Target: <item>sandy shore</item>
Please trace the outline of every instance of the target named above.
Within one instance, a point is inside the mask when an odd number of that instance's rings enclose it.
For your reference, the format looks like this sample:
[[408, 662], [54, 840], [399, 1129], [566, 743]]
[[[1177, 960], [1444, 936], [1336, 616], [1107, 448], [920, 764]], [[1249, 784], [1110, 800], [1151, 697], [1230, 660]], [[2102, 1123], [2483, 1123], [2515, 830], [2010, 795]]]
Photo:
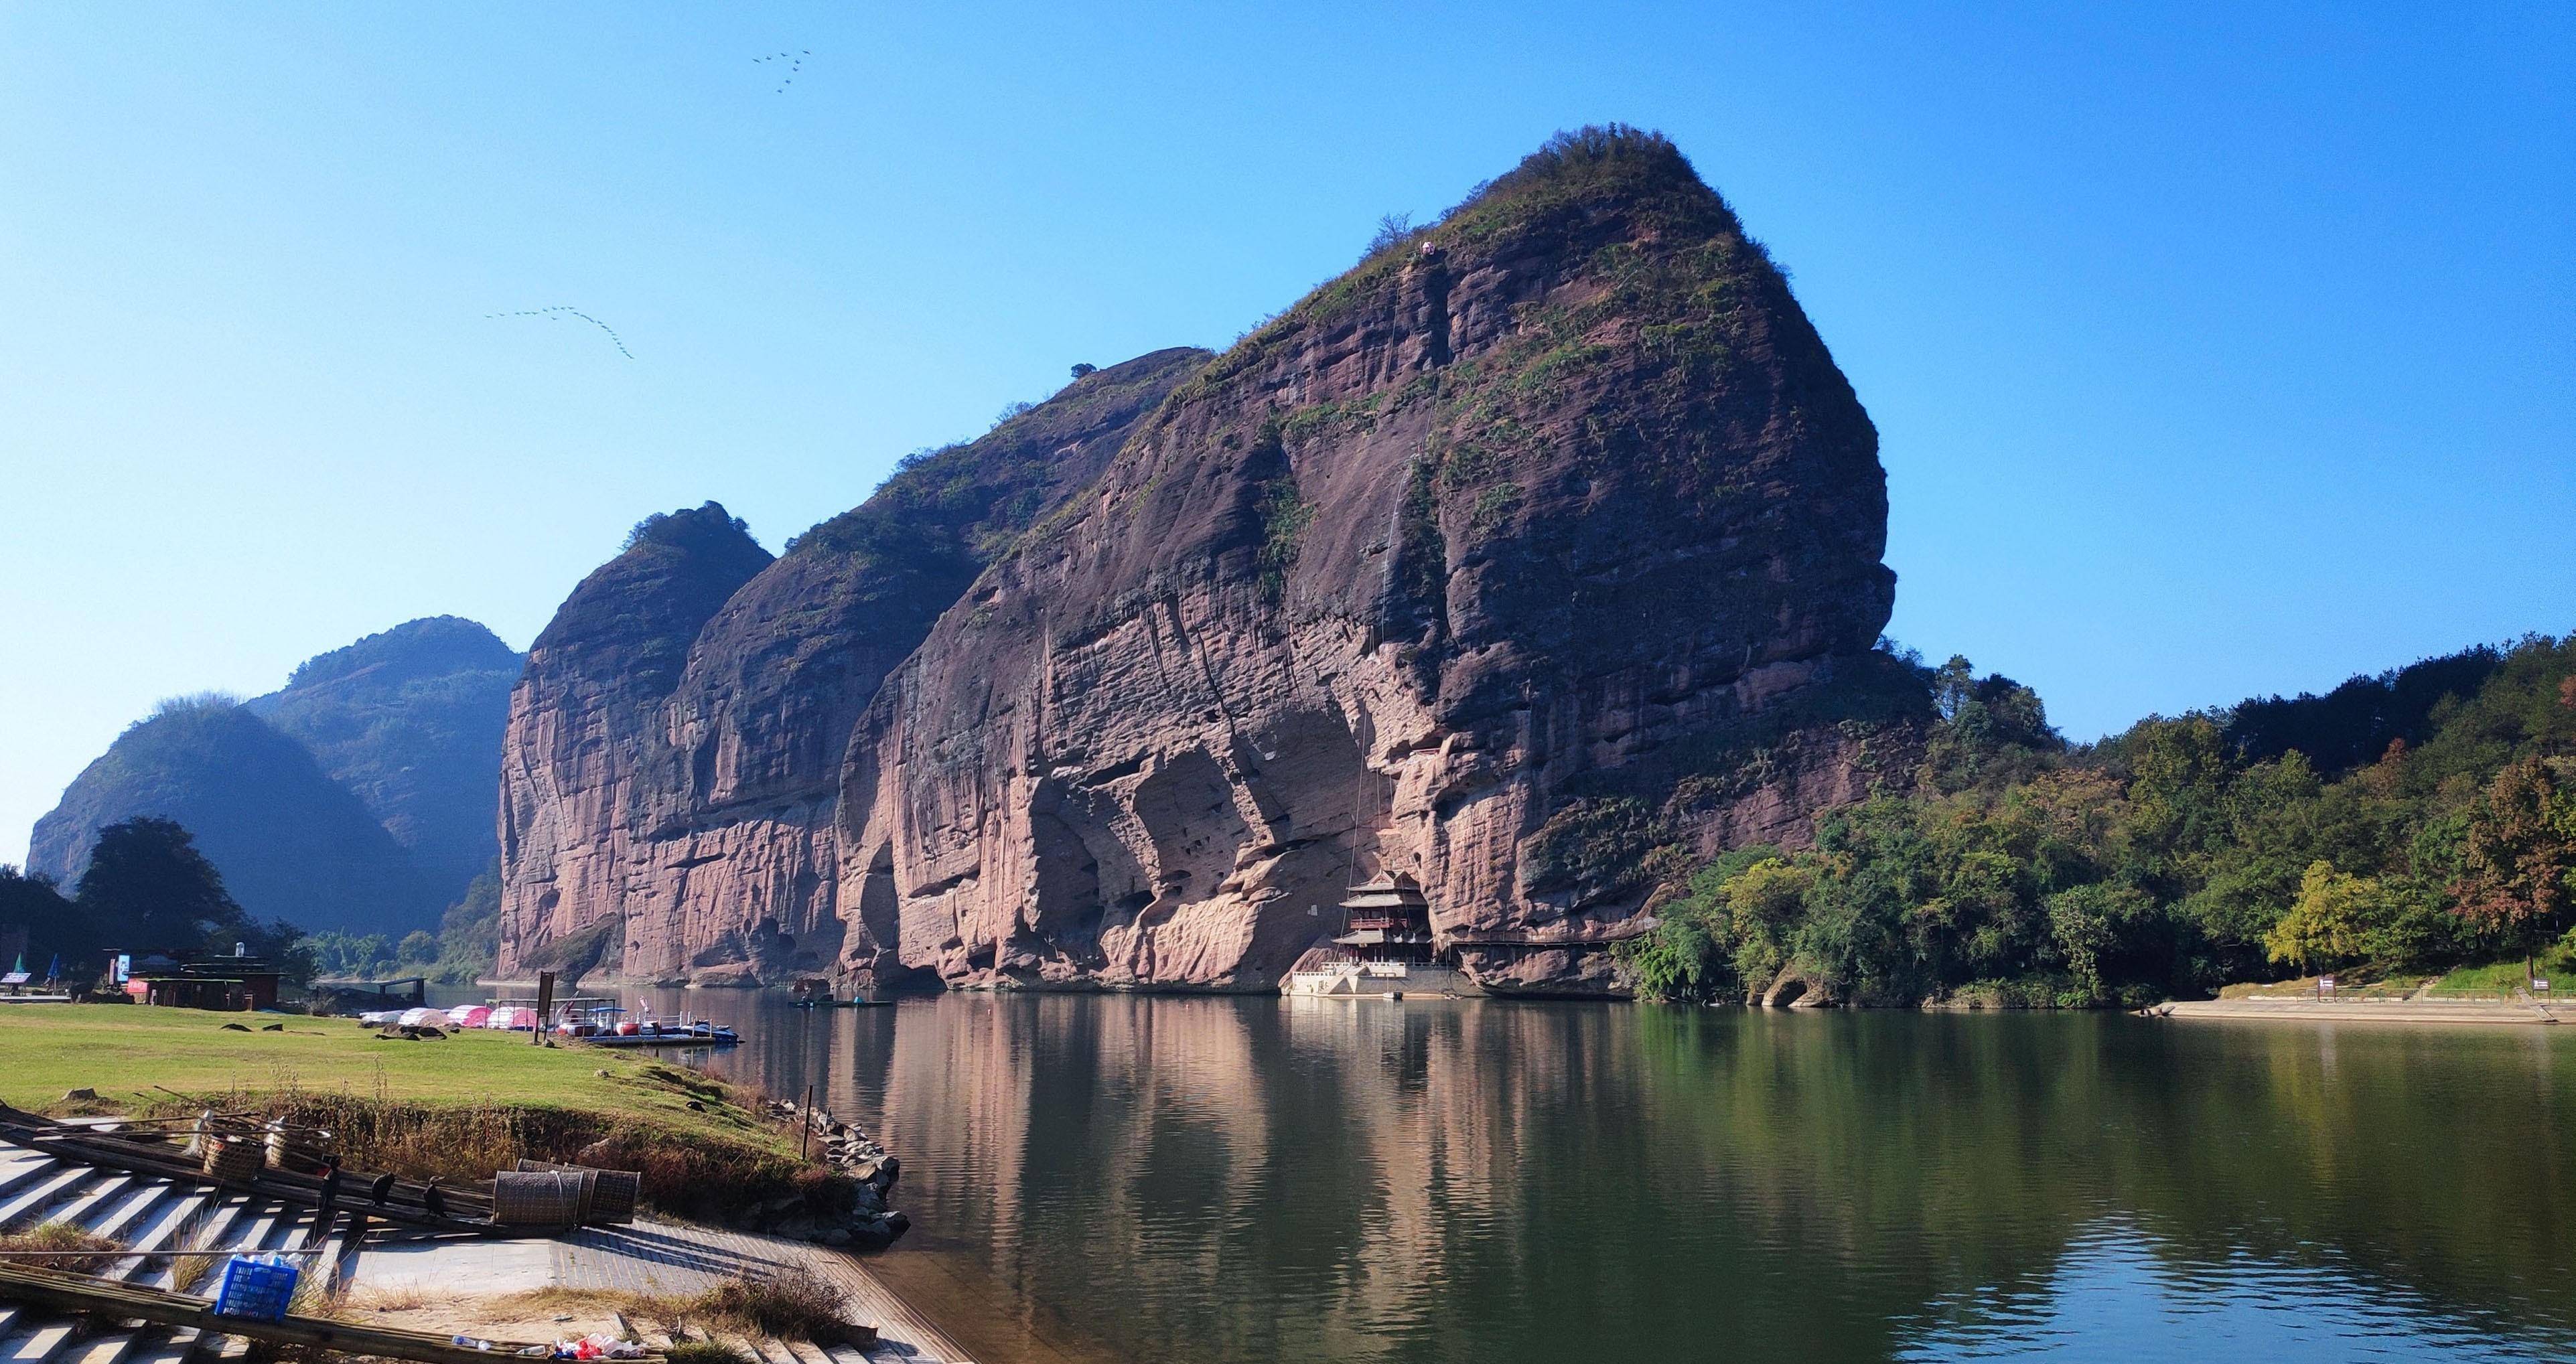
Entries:
[[2542, 1006], [2519, 1002], [2475, 1000], [2447, 1000], [2426, 998], [2322, 1001], [2311, 998], [2242, 998], [2221, 1000], [2179, 1002], [2154, 1008], [2154, 1016], [2182, 1019], [2249, 1019], [2308, 1022], [2365, 1022], [2494, 1025], [2549, 1025], [2576, 1018], [2576, 1008], [2566, 1004]]

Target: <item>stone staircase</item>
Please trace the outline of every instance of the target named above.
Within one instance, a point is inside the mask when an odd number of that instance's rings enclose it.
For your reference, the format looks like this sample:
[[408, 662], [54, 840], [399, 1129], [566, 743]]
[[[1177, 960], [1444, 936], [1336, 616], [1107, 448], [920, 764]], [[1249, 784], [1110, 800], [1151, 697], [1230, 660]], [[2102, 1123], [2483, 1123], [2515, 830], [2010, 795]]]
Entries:
[[[316, 1232], [313, 1211], [216, 1186], [103, 1169], [0, 1141], [0, 1233], [23, 1233], [49, 1223], [66, 1224], [121, 1243], [127, 1251], [99, 1272], [103, 1277], [159, 1289], [210, 1294], [221, 1262], [216, 1256], [175, 1258], [166, 1252], [181, 1250], [240, 1252], [321, 1247], [320, 1255], [299, 1258], [309, 1282], [336, 1283], [349, 1252], [343, 1224]], [[246, 1344], [235, 1338], [179, 1327], [102, 1323], [36, 1314], [0, 1301], [0, 1364], [178, 1364], [193, 1357], [231, 1357], [246, 1353]]]

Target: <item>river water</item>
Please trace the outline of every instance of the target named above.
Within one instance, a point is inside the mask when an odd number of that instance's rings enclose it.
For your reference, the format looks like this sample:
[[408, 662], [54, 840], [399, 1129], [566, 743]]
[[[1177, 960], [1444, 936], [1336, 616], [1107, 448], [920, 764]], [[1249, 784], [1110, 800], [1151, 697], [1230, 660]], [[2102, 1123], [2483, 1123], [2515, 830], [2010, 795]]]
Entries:
[[876, 1010], [798, 1011], [776, 995], [646, 992], [668, 1014], [686, 1004], [736, 1023], [747, 1043], [697, 1063], [784, 1096], [817, 1090], [899, 1153], [913, 1234], [875, 1267], [990, 1364], [1021, 1360], [1950, 1360], [2014, 1356], [2113, 1360], [2576, 1359], [2576, 1029], [2150, 1021], [2121, 1016], [1698, 1011], [1611, 1004], [952, 994]]

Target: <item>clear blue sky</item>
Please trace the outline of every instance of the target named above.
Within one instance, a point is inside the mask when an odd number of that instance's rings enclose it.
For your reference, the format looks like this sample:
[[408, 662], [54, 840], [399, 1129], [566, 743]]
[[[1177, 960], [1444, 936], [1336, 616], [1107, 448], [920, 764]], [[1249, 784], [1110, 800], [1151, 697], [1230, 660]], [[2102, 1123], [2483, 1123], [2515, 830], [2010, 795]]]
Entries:
[[[980, 431], [1003, 404], [1051, 392], [1072, 363], [1228, 340], [1352, 261], [1381, 212], [1435, 213], [1562, 127], [1615, 119], [1667, 131], [1772, 247], [1883, 432], [1899, 639], [2034, 683], [2070, 734], [2089, 738], [2141, 715], [2313, 687], [2475, 641], [2576, 624], [2576, 5], [1838, 7], [1782, 4], [1429, 6], [230, 6], [15, 4], [0, 9], [0, 715], [0, 861], [79, 768], [161, 695], [271, 689], [303, 657], [423, 613], [471, 615], [523, 647], [569, 588], [646, 512], [719, 498], [771, 545], [862, 498], [903, 451]], [[565, 304], [614, 325], [635, 359], [583, 324], [484, 316]], [[812, 49], [785, 94], [761, 53]]]

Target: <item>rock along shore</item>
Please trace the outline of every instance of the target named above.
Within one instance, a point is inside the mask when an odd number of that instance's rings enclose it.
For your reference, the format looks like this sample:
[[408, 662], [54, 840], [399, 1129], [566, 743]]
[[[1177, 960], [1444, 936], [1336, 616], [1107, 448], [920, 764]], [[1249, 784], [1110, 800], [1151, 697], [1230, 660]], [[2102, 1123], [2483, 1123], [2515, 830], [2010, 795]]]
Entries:
[[821, 1217], [786, 1206], [778, 1210], [785, 1215], [770, 1227], [774, 1231], [828, 1245], [864, 1251], [882, 1251], [892, 1246], [911, 1226], [908, 1216], [887, 1203], [901, 1170], [901, 1161], [860, 1127], [839, 1119], [820, 1105], [808, 1109], [793, 1101], [770, 1099], [763, 1105], [770, 1115], [791, 1123], [802, 1121], [805, 1137], [820, 1144], [825, 1163], [855, 1181], [854, 1202], [846, 1221]]

